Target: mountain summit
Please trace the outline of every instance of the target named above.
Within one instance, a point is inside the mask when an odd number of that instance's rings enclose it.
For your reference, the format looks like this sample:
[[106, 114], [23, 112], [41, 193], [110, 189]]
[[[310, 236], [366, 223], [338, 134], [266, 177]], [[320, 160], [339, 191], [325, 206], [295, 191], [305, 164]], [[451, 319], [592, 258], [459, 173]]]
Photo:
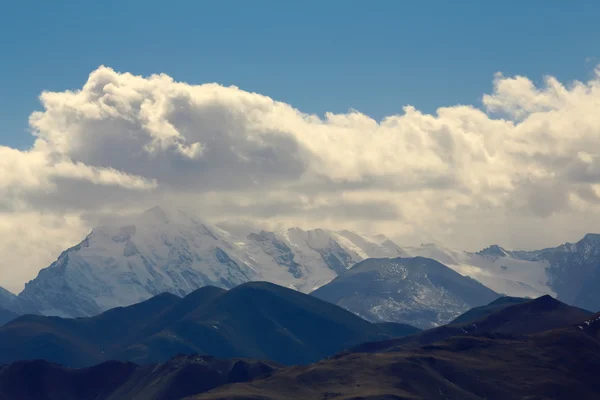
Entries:
[[472, 307], [487, 304], [498, 297], [496, 293], [471, 278], [463, 276], [435, 260], [421, 257], [413, 258], [369, 259], [355, 265], [348, 272], [315, 291], [313, 295], [343, 307], [373, 322], [393, 321], [406, 323], [422, 328], [431, 328], [448, 322]]
[[345, 231], [337, 232], [320, 229], [306, 231], [298, 228], [276, 233], [263, 231], [244, 235], [211, 225], [187, 210], [155, 207], [136, 216], [122, 219], [119, 223], [97, 227], [79, 244], [63, 252], [53, 264], [39, 272], [38, 276], [27, 284], [19, 296], [19, 300], [36, 305], [43, 314], [71, 317], [95, 315], [110, 308], [137, 303], [165, 291], [183, 297], [197, 288], [209, 285], [229, 289], [247, 281], [264, 280], [305, 292], [309, 292], [331, 280], [357, 262], [369, 257], [385, 255], [398, 256], [400, 249], [385, 237], [376, 239]]
[[508, 256], [510, 255], [508, 251], [498, 245], [492, 245], [482, 250], [477, 253], [478, 255], [494, 257], [503, 257]]
[[553, 248], [534, 251], [509, 251], [495, 244], [477, 253], [457, 251], [434, 245], [401, 248], [383, 235], [370, 236], [348, 231], [334, 231], [322, 229], [305, 230], [296, 228], [273, 232], [241, 226], [215, 225], [202, 220], [191, 211], [166, 207], [155, 207], [140, 214], [94, 228], [81, 243], [63, 252], [54, 263], [39, 272], [38, 276], [27, 284], [18, 297], [8, 293], [0, 293], [0, 306], [18, 314], [31, 312], [68, 317], [91, 316], [114, 307], [134, 304], [163, 292], [184, 296], [196, 289], [208, 285], [229, 289], [245, 282], [261, 280], [309, 293], [344, 274], [355, 264], [370, 258], [424, 257], [436, 260], [461, 275], [471, 277], [496, 292], [519, 297], [538, 297], [547, 293], [567, 303], [595, 311], [600, 309], [600, 300], [596, 289], [600, 284], [600, 234], [589, 234], [577, 243], [569, 243]]

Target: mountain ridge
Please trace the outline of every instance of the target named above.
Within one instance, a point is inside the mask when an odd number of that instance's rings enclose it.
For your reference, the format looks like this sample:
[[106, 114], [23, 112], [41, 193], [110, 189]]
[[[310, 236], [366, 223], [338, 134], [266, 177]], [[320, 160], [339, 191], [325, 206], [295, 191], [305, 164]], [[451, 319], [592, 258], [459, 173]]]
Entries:
[[42, 314], [74, 317], [95, 315], [110, 308], [137, 303], [165, 291], [183, 296], [200, 287], [210, 285], [229, 289], [248, 281], [263, 280], [308, 292], [326, 283], [358, 261], [375, 254], [397, 254], [398, 248], [385, 238], [381, 243], [362, 235], [316, 229], [308, 231], [292, 228], [280, 233], [267, 232], [251, 233], [241, 237], [216, 226], [211, 226], [187, 211], [155, 207], [139, 215], [124, 219], [115, 224], [97, 227], [80, 243], [66, 250], [48, 267], [41, 270], [36, 278], [27, 283], [18, 297], [19, 301], [35, 304]]
[[24, 315], [0, 327], [0, 362], [10, 362], [18, 360], [44, 359], [72, 367], [84, 367], [112, 359], [148, 363], [163, 362], [177, 354], [209, 354], [222, 358], [242, 357], [260, 359], [269, 359], [286, 364], [299, 364], [312, 362], [367, 340], [378, 340], [418, 332], [416, 328], [402, 324], [380, 325], [370, 323], [339, 307], [303, 293], [266, 282], [249, 282], [227, 291], [214, 287], [202, 287], [182, 299], [167, 292], [134, 305], [112, 309], [93, 317], [70, 318], [36, 315]]
[[[454, 336], [475, 336], [483, 334], [493, 334], [521, 336], [540, 333], [559, 328], [572, 327], [592, 316], [592, 312], [568, 305], [555, 299], [551, 296], [545, 295], [534, 299], [508, 304], [504, 307], [495, 308], [490, 306], [495, 304], [499, 299], [487, 305], [487, 309], [475, 319], [460, 320], [440, 327], [431, 329], [401, 338], [361, 344], [349, 350], [351, 352], [385, 352], [408, 346], [413, 347], [426, 345], [445, 340]], [[475, 310], [473, 309], [462, 315], [467, 315]]]
[[271, 232], [265, 230], [231, 229], [221, 224], [210, 225], [190, 211], [163, 207], [155, 207], [145, 212], [94, 228], [80, 243], [66, 250], [48, 267], [41, 270], [36, 278], [27, 283], [23, 291], [17, 296], [0, 292], [0, 306], [18, 314], [35, 313], [68, 317], [91, 316], [115, 307], [134, 304], [163, 292], [184, 296], [203, 286], [215, 286], [228, 289], [249, 281], [268, 281], [307, 293], [312, 292], [330, 282], [356, 264], [369, 258], [424, 257], [438, 261], [461, 275], [471, 277], [497, 293], [518, 297], [538, 297], [547, 293], [582, 308], [600, 310], [600, 299], [595, 289], [600, 283], [600, 235], [590, 233], [578, 242], [536, 251], [514, 251], [495, 245], [474, 253], [454, 250], [431, 244], [414, 247], [401, 247], [383, 235], [363, 235], [346, 230], [336, 231], [322, 229], [304, 230], [297, 228]]
[[[249, 399], [280, 400], [339, 398], [350, 399], [468, 399], [477, 400], [489, 398], [514, 400], [523, 399], [595, 399], [600, 391], [600, 385], [593, 371], [600, 369], [600, 313], [593, 314], [568, 306], [546, 295], [490, 313], [480, 321], [480, 332], [460, 332], [461, 325], [436, 328], [397, 340], [364, 344], [308, 366], [280, 369], [267, 376], [248, 382], [223, 386], [189, 398], [199, 400]], [[531, 321], [532, 316], [537, 316], [538, 321]], [[415, 342], [415, 337], [424, 339]], [[535, 324], [542, 321], [542, 327]]]

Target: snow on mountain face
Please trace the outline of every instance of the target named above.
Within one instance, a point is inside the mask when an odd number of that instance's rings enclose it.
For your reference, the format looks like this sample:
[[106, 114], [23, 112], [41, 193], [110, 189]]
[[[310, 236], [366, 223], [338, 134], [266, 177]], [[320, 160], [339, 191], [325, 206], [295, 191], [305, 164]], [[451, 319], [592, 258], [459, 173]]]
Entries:
[[510, 256], [509, 252], [503, 248], [497, 245], [492, 245], [487, 248], [476, 253], [476, 254], [481, 256], [496, 257], [503, 257]]
[[545, 294], [553, 295], [562, 302], [592, 311], [600, 311], [600, 295], [597, 288], [600, 287], [600, 234], [587, 234], [577, 243], [567, 243], [557, 247], [533, 251], [509, 251], [495, 244], [477, 253], [472, 253], [449, 250], [433, 245], [405, 249], [409, 254], [433, 258], [445, 264], [461, 274], [472, 277], [497, 292], [518, 297], [538, 297]]
[[201, 286], [210, 285], [229, 287], [254, 279], [258, 276], [252, 267], [228, 256], [232, 246], [217, 233], [200, 221], [181, 212], [174, 212], [169, 215], [163, 210], [156, 208], [149, 211], [120, 227], [108, 226], [95, 229], [82, 243], [66, 251], [48, 268], [42, 270], [36, 279], [28, 283], [19, 297], [29, 299], [43, 307], [43, 313], [69, 316], [92, 315], [110, 308], [136, 303], [163, 292], [171, 292], [178, 295], [184, 295]]
[[184, 295], [202, 286], [209, 285], [230, 288], [246, 281], [263, 280], [309, 293], [327, 283], [357, 263], [368, 258], [424, 257], [434, 259], [461, 274], [475, 279], [496, 292], [518, 297], [538, 297], [544, 294], [558, 295], [559, 300], [593, 310], [600, 309], [600, 299], [595, 288], [600, 287], [600, 273], [596, 274], [600, 261], [600, 235], [587, 235], [581, 242], [533, 252], [508, 251], [498, 246], [492, 246], [477, 253], [456, 251], [430, 244], [414, 247], [401, 248], [383, 236], [367, 236], [347, 231], [305, 230], [295, 228], [280, 232], [270, 232], [209, 225], [190, 212], [156, 207], [138, 216], [125, 219], [120, 224], [95, 228], [79, 245], [65, 251], [50, 267], [41, 270], [37, 278], [28, 283], [19, 296], [0, 294], [0, 306], [19, 313], [40, 311], [49, 315], [78, 316], [94, 315], [109, 308], [133, 304], [163, 292]]
[[548, 274], [549, 263], [541, 259], [528, 259], [524, 258], [516, 252], [510, 252], [496, 245], [491, 246], [477, 253], [472, 253], [447, 249], [433, 244], [428, 244], [418, 247], [405, 248], [406, 252], [412, 256], [420, 256], [435, 259], [463, 275], [472, 277], [496, 292], [517, 297], [530, 297], [535, 298], [546, 294], [557, 295], [550, 285], [550, 278]]
[[157, 207], [138, 216], [126, 220], [119, 226], [105, 226], [94, 229], [80, 244], [63, 252], [51, 266], [40, 271], [38, 277], [27, 284], [18, 298], [38, 305], [44, 314], [66, 316], [84, 316], [93, 315], [113, 307], [128, 305], [145, 300], [164, 291], [182, 296], [200, 287], [208, 285], [230, 288], [247, 281], [263, 280], [309, 292], [328, 282], [351, 266], [367, 257], [383, 254], [398, 256], [401, 250], [384, 238], [378, 240], [346, 232], [338, 233], [319, 229], [310, 231], [294, 228], [281, 233], [261, 232], [242, 235], [206, 224], [191, 213], [180, 210], [167, 210]]
[[[401, 250], [412, 257], [423, 257], [436, 260], [462, 275], [471, 277], [496, 292], [511, 296], [536, 298], [548, 294], [566, 303], [592, 311], [600, 311], [600, 296], [597, 289], [600, 285], [600, 234], [588, 234], [577, 243], [569, 243], [553, 248], [535, 251], [509, 251], [497, 245], [493, 245], [477, 253], [451, 250], [434, 244], [425, 244], [418, 247], [408, 247]], [[395, 264], [381, 263], [378, 280], [386, 281], [385, 287], [375, 287], [373, 283], [358, 282], [357, 292], [335, 301], [340, 305], [370, 320], [379, 321], [387, 320], [410, 323], [420, 327], [428, 327], [445, 321], [447, 315], [440, 311], [445, 308], [451, 313], [463, 306], [458, 302], [447, 297], [447, 293], [437, 287], [428, 287], [419, 276], [407, 283], [405, 283], [406, 268], [402, 269]], [[352, 267], [349, 273], [333, 281], [315, 293], [323, 293], [341, 282], [347, 281], [354, 270], [364, 263]], [[427, 299], [427, 306], [422, 302]], [[365, 284], [369, 290], [366, 294]]]
[[389, 321], [406, 323], [425, 329], [447, 323], [470, 308], [486, 304], [496, 299], [498, 294], [472, 279], [465, 277], [436, 261], [428, 258], [416, 257], [417, 258], [369, 259], [357, 264], [345, 274], [312, 293], [315, 296], [343, 307], [372, 322], [380, 322]]
[[588, 234], [576, 243], [569, 243], [553, 248], [530, 252], [520, 252], [519, 256], [538, 262], [544, 262], [548, 264], [549, 285], [557, 294], [558, 299], [569, 304], [592, 311], [600, 311], [600, 295], [597, 290], [600, 285], [600, 234]]

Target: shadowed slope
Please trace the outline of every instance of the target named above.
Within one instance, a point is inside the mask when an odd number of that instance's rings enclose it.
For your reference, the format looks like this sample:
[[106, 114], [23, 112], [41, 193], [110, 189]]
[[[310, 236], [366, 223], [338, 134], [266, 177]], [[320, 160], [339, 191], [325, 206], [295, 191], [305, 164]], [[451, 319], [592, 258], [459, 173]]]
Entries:
[[113, 361], [106, 362], [89, 368], [71, 369], [42, 360], [22, 361], [0, 367], [0, 399], [41, 400], [173, 400], [200, 393], [228, 383], [244, 382], [270, 373], [278, 367], [274, 364], [251, 360], [236, 359], [228, 360], [221, 360], [210, 357], [190, 356], [178, 356], [163, 364], [152, 366], [139, 366], [135, 364]]
[[524, 335], [543, 332], [549, 330], [572, 325], [582, 321], [591, 316], [591, 312], [567, 305], [550, 296], [546, 295], [533, 300], [503, 308], [477, 320], [464, 323], [451, 324], [421, 332], [407, 337], [378, 342], [364, 343], [352, 349], [352, 351], [368, 352], [385, 351], [390, 351], [402, 346], [416, 346], [433, 343], [454, 336], [476, 335], [489, 332], [513, 335]]
[[269, 283], [255, 282], [241, 285], [229, 291], [213, 287], [203, 287], [182, 299], [171, 294], [163, 294], [132, 306], [116, 308], [94, 317], [71, 319], [29, 315], [20, 317], [0, 328], [0, 363], [19, 360], [44, 359], [73, 367], [88, 366], [112, 359], [149, 363], [162, 362], [177, 354], [210, 354], [221, 358], [242, 357], [269, 359], [288, 364], [313, 362], [365, 341], [380, 340], [415, 333], [416, 328], [400, 324], [372, 324], [341, 308], [308, 295]]
[[528, 298], [513, 297], [509, 296], [503, 296], [486, 305], [478, 307], [475, 307], [461, 315], [449, 323], [451, 324], [464, 323], [476, 320], [486, 316], [492, 313], [513, 305], [520, 304], [532, 300]]
[[309, 366], [281, 369], [271, 376], [251, 382], [224, 386], [191, 398], [199, 400], [239, 400], [246, 399], [279, 400], [363, 399], [378, 400], [388, 399], [467, 400], [498, 399], [512, 400], [533, 399], [597, 399], [600, 387], [596, 372], [600, 369], [600, 342], [578, 329], [566, 328], [518, 338], [494, 334], [475, 337], [454, 337], [438, 343], [418, 348], [402, 348], [384, 353], [346, 353]]
[[[339, 307], [296, 291], [265, 282], [254, 282], [241, 285], [227, 292], [155, 335], [126, 351], [126, 358], [144, 362], [161, 360], [168, 354], [175, 352], [190, 353], [207, 353], [220, 357], [242, 356], [263, 359], [271, 359], [285, 364], [308, 363], [333, 354], [347, 347], [367, 340], [380, 339], [391, 336], [388, 332], [401, 330], [401, 326], [381, 327], [370, 323]], [[407, 335], [415, 330], [404, 327]]]
[[16, 313], [5, 309], [0, 308], [0, 326], [1, 326], [19, 317], [19, 314]]

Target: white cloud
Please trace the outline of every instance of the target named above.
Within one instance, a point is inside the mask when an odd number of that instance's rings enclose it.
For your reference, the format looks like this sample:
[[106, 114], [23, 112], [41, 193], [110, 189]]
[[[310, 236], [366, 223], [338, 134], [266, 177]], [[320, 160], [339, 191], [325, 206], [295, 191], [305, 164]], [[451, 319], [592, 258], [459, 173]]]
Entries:
[[0, 212], [0, 268], [0, 278], [2, 286], [15, 292], [21, 289], [25, 281], [34, 277], [39, 269], [48, 265], [64, 250], [81, 240], [88, 232], [88, 228], [77, 214], [56, 215], [32, 211], [21, 211], [17, 212]]
[[589, 81], [565, 85], [550, 76], [540, 88], [525, 77], [495, 76], [493, 92], [483, 96], [483, 110], [470, 106], [446, 106], [430, 116], [407, 105], [403, 113], [377, 121], [355, 110], [345, 114], [309, 115], [266, 96], [216, 84], [194, 85], [177, 82], [165, 75], [142, 77], [102, 67], [93, 72], [80, 91], [44, 92], [40, 97], [44, 110], [32, 114], [29, 122], [37, 140], [29, 151], [0, 147], [0, 211], [4, 212], [4, 233], [25, 216], [19, 232], [42, 227], [35, 235], [23, 235], [21, 250], [0, 247], [0, 259], [22, 260], [16, 272], [0, 271], [0, 282], [6, 280], [15, 287], [18, 277], [29, 278], [54, 258], [65, 242], [76, 242], [101, 214], [125, 208], [145, 207], [166, 201], [193, 205], [208, 218], [252, 219], [270, 224], [293, 224], [374, 230], [397, 237], [402, 243], [436, 240], [451, 246], [472, 249], [496, 242], [515, 247], [532, 247], [554, 244], [599, 228], [600, 180], [600, 72]]

